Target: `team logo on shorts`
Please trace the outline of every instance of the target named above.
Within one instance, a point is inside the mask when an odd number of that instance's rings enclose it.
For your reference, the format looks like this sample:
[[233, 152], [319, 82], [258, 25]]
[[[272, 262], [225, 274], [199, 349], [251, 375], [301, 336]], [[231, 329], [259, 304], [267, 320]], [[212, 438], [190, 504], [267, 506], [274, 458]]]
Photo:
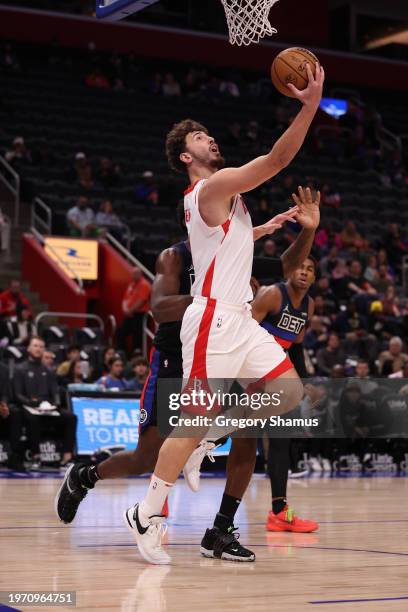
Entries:
[[143, 407], [140, 411], [140, 417], [139, 421], [142, 425], [147, 419], [147, 412]]

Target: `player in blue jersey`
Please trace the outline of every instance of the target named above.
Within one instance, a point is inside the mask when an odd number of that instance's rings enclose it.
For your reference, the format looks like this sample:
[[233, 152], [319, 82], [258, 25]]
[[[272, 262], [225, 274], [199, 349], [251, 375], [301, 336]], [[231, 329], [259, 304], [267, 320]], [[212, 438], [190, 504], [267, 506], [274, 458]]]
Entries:
[[[252, 304], [252, 313], [254, 318], [259, 321], [262, 326], [273, 335], [278, 343], [287, 351], [296, 370], [300, 377], [307, 376], [301, 344], [304, 336], [306, 325], [314, 311], [314, 301], [309, 295], [309, 291], [316, 278], [316, 261], [310, 255], [289, 277], [288, 281], [266, 286], [260, 287]], [[290, 450], [291, 440], [287, 438], [269, 438], [268, 473], [271, 481], [272, 497], [272, 508], [268, 515], [266, 526], [267, 531], [287, 531], [307, 533], [318, 529], [318, 525], [315, 521], [299, 519], [287, 503], [287, 484], [290, 461]]]

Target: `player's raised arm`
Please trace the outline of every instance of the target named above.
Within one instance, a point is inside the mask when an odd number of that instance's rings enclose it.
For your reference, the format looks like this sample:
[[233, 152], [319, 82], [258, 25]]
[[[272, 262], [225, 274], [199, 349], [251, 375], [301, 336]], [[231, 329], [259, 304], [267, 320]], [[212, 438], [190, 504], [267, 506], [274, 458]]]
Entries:
[[180, 321], [183, 317], [185, 311], [192, 301], [191, 295], [179, 295], [180, 283], [181, 260], [179, 254], [173, 249], [170, 248], [163, 251], [159, 256], [156, 262], [156, 275], [152, 285], [151, 302], [151, 307], [153, 315], [157, 323]]
[[290, 126], [275, 144], [268, 154], [261, 156], [238, 168], [227, 168], [220, 170], [211, 176], [202, 187], [199, 197], [200, 206], [205, 211], [205, 207], [229, 198], [238, 193], [245, 193], [257, 187], [280, 172], [284, 168], [289, 165], [301, 147], [320, 103], [324, 80], [324, 71], [322, 67], [316, 65], [316, 74], [314, 78], [309, 65], [307, 65], [309, 84], [305, 90], [300, 91], [293, 87], [292, 92], [302, 103], [302, 108]]

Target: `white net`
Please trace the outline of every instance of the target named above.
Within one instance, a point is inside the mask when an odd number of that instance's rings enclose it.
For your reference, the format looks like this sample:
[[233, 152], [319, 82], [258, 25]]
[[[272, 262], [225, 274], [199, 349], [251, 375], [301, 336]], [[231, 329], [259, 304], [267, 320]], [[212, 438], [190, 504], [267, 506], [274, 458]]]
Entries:
[[252, 43], [258, 43], [260, 39], [267, 35], [272, 35], [278, 31], [270, 25], [269, 18], [269, 14], [272, 7], [278, 0], [221, 0], [225, 11], [229, 32], [229, 39], [231, 44], [242, 45], [249, 45]]

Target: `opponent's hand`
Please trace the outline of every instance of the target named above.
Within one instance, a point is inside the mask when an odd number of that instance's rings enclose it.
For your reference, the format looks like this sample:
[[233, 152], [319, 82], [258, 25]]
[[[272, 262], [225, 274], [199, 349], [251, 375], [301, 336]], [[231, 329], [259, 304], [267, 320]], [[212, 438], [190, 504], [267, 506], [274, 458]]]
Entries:
[[317, 192], [315, 200], [310, 189], [310, 188], [303, 189], [300, 185], [298, 188], [298, 196], [294, 192], [291, 197], [296, 205], [297, 212], [295, 216], [295, 219], [303, 228], [315, 230], [319, 226], [320, 220], [320, 200], [321, 198], [320, 191]]
[[325, 76], [324, 68], [318, 63], [316, 65], [316, 71], [314, 77], [309, 63], [306, 64], [306, 69], [308, 77], [308, 86], [303, 90], [298, 90], [293, 84], [289, 83], [287, 85], [291, 90], [294, 95], [304, 106], [309, 107], [315, 111], [316, 111], [320, 103], [322, 95]]

